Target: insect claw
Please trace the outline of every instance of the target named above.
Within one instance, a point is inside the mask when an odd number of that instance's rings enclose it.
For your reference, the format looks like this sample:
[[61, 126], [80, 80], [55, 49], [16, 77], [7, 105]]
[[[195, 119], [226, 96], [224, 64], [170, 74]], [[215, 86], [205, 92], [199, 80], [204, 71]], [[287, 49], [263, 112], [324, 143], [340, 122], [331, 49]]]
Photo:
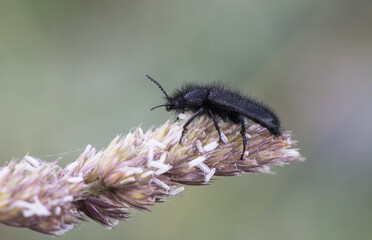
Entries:
[[219, 136], [219, 142], [221, 143], [225, 143], [225, 141], [223, 141], [221, 136]]
[[183, 136], [183, 132], [180, 138], [179, 143], [179, 144], [183, 146], [182, 140]]

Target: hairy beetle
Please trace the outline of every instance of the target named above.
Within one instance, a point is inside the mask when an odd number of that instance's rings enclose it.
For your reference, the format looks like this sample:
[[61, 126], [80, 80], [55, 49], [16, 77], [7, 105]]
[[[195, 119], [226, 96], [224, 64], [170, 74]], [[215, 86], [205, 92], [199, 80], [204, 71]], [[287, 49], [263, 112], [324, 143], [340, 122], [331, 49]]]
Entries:
[[193, 114], [184, 125], [179, 143], [182, 144], [182, 139], [185, 133], [188, 131], [187, 126], [197, 117], [203, 114], [207, 114], [213, 121], [216, 129], [219, 135], [219, 140], [221, 143], [221, 132], [217, 122], [216, 115], [220, 117], [224, 121], [231, 121], [236, 124], [241, 124], [241, 133], [243, 140], [243, 150], [240, 158], [242, 161], [246, 149], [245, 118], [248, 118], [268, 129], [270, 133], [276, 136], [281, 136], [280, 125], [280, 121], [277, 115], [269, 108], [261, 103], [241, 94], [235, 90], [217, 83], [213, 83], [208, 85], [188, 84], [177, 90], [170, 96], [169, 96], [160, 84], [148, 75], [145, 76], [157, 85], [166, 97], [167, 103], [153, 107], [151, 110], [160, 107], [165, 107], [168, 112], [174, 110], [180, 112], [191, 111]]

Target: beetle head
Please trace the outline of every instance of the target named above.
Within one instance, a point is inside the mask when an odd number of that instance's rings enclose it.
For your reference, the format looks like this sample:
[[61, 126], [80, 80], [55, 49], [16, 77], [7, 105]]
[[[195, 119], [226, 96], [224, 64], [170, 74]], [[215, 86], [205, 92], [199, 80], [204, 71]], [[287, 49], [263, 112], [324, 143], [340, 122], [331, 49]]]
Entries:
[[167, 112], [174, 110], [183, 112], [188, 110], [188, 108], [186, 106], [186, 101], [182, 98], [178, 98], [174, 99], [170, 98], [168, 99], [168, 103], [155, 106], [149, 110], [153, 111], [152, 110], [154, 109], [165, 106], [166, 107], [166, 111], [169, 111]]
[[168, 103], [165, 105], [168, 112], [174, 110], [182, 111], [186, 110], [186, 102], [184, 98], [182, 97], [175, 97], [177, 98], [172, 98], [168, 99]]

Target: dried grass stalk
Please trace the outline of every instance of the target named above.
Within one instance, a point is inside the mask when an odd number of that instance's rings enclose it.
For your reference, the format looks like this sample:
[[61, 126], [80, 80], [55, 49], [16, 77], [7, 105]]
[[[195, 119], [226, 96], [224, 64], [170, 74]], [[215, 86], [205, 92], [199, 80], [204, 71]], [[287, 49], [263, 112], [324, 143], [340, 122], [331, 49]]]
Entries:
[[303, 160], [297, 149], [290, 148], [297, 142], [291, 140], [291, 132], [284, 132], [280, 138], [273, 136], [264, 127], [247, 121], [247, 150], [243, 161], [239, 159], [242, 147], [242, 139], [240, 135], [240, 127], [236, 124], [220, 122], [224, 142], [219, 144], [217, 132], [210, 118], [202, 117], [191, 124], [182, 145], [178, 143], [182, 129], [183, 120], [189, 116], [180, 115], [181, 121], [175, 122], [170, 120], [155, 130], [150, 130], [144, 133], [140, 127], [124, 136], [117, 136], [107, 148], [98, 152], [89, 145], [76, 161], [63, 168], [58, 167], [57, 162], [50, 163], [28, 156], [19, 161], [13, 160], [0, 169], [0, 222], [11, 226], [26, 227], [46, 234], [59, 235], [72, 228], [87, 217], [109, 227], [114, 227], [118, 221], [128, 218], [133, 209], [146, 210], [155, 203], [164, 201], [165, 197], [174, 196], [183, 191], [185, 185], [201, 185], [210, 184], [213, 176], [233, 176], [245, 173], [270, 173], [270, 165], [280, 165]]

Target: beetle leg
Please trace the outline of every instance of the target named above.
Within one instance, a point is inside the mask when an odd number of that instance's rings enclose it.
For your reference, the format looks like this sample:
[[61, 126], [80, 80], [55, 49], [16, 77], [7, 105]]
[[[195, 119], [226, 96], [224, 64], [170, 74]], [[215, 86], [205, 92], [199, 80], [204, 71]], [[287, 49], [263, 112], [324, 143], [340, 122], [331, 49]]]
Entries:
[[239, 114], [239, 118], [241, 123], [241, 133], [243, 140], [243, 149], [242, 154], [240, 158], [242, 160], [244, 160], [243, 157], [246, 150], [246, 142], [245, 127], [245, 121], [244, 116], [240, 115]]
[[180, 140], [179, 139], [179, 144], [183, 145], [182, 144], [182, 139], [184, 135], [188, 130], [187, 127], [195, 118], [203, 113], [204, 113], [205, 109], [202, 107], [200, 108], [192, 115], [188, 121], [184, 124], [183, 129]]
[[214, 115], [213, 116], [213, 112], [210, 110], [208, 110], [208, 114], [213, 121], [216, 129], [218, 133], [219, 137], [219, 142], [223, 142], [221, 137], [221, 133], [220, 129], [218, 125], [218, 123]]

